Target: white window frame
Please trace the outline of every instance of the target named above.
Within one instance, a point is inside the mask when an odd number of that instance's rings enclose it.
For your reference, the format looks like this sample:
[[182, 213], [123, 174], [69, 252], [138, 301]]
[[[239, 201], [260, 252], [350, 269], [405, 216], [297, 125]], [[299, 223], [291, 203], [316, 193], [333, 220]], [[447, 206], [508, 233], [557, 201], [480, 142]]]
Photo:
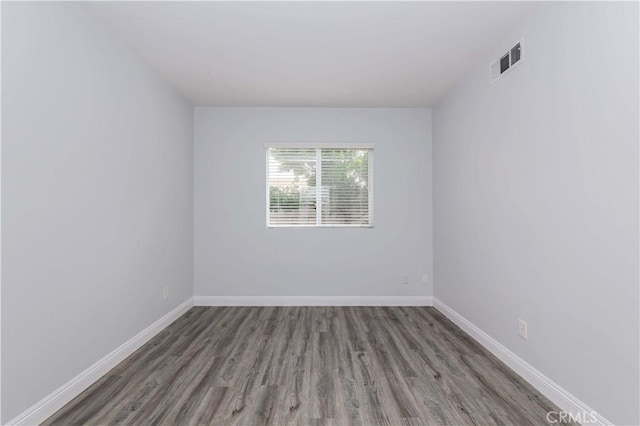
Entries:
[[[265, 193], [266, 207], [266, 224], [267, 228], [373, 228], [374, 224], [374, 181], [373, 177], [374, 161], [374, 153], [375, 145], [371, 143], [345, 143], [333, 142], [311, 143], [286, 143], [274, 142], [274, 143], [264, 143], [265, 153], [265, 173], [266, 189]], [[288, 224], [276, 225], [270, 224], [269, 169], [269, 157], [268, 148], [312, 149], [316, 149], [316, 167], [321, 166], [321, 149], [351, 149], [355, 150], [360, 149], [368, 149], [368, 204], [369, 224], [321, 224], [322, 204], [320, 200], [321, 195], [321, 191], [316, 192], [316, 224]], [[321, 172], [316, 174], [316, 187], [321, 187]]]

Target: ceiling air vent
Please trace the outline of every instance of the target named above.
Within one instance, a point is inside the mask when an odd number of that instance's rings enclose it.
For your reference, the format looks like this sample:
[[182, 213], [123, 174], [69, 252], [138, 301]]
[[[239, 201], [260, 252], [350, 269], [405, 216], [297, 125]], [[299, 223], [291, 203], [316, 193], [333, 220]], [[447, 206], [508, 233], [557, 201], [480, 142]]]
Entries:
[[494, 62], [490, 66], [490, 83], [494, 83], [499, 77], [510, 69], [516, 64], [520, 62], [522, 53], [522, 41], [520, 41], [508, 51], [500, 57], [500, 59]]

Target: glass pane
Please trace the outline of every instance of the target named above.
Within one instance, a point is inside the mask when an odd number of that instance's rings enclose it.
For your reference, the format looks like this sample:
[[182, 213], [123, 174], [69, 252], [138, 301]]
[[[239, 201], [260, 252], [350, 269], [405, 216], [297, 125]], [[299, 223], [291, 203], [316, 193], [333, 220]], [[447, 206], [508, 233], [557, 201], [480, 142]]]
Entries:
[[270, 148], [268, 152], [269, 205], [269, 225], [316, 225], [316, 149]]
[[329, 225], [369, 225], [369, 151], [364, 149], [323, 149], [321, 155], [321, 174], [322, 224]]

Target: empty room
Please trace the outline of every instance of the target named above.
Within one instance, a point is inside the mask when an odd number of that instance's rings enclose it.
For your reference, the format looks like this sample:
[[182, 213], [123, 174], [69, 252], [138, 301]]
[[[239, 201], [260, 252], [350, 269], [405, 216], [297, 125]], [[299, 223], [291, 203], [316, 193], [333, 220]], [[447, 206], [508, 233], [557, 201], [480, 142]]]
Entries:
[[171, 1], [1, 2], [1, 79], [0, 425], [454, 425], [640, 425], [640, 2], [326, 1]]

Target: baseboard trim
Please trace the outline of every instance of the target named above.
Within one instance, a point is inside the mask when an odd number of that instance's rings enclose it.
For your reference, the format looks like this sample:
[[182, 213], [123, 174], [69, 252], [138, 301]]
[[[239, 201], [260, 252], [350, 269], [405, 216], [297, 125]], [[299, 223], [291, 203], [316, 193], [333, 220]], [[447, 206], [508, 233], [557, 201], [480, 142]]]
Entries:
[[194, 306], [433, 306], [433, 301], [431, 296], [194, 296]]
[[590, 424], [605, 425], [614, 425], [608, 420], [579, 399], [504, 346], [464, 317], [437, 298], [433, 298], [433, 306], [459, 327], [533, 386], [562, 410], [571, 413], [591, 414], [594, 419]]
[[185, 313], [193, 306], [193, 299], [189, 299], [165, 315], [78, 375], [46, 397], [9, 422], [8, 425], [35, 425], [40, 424], [94, 383], [127, 357]]

